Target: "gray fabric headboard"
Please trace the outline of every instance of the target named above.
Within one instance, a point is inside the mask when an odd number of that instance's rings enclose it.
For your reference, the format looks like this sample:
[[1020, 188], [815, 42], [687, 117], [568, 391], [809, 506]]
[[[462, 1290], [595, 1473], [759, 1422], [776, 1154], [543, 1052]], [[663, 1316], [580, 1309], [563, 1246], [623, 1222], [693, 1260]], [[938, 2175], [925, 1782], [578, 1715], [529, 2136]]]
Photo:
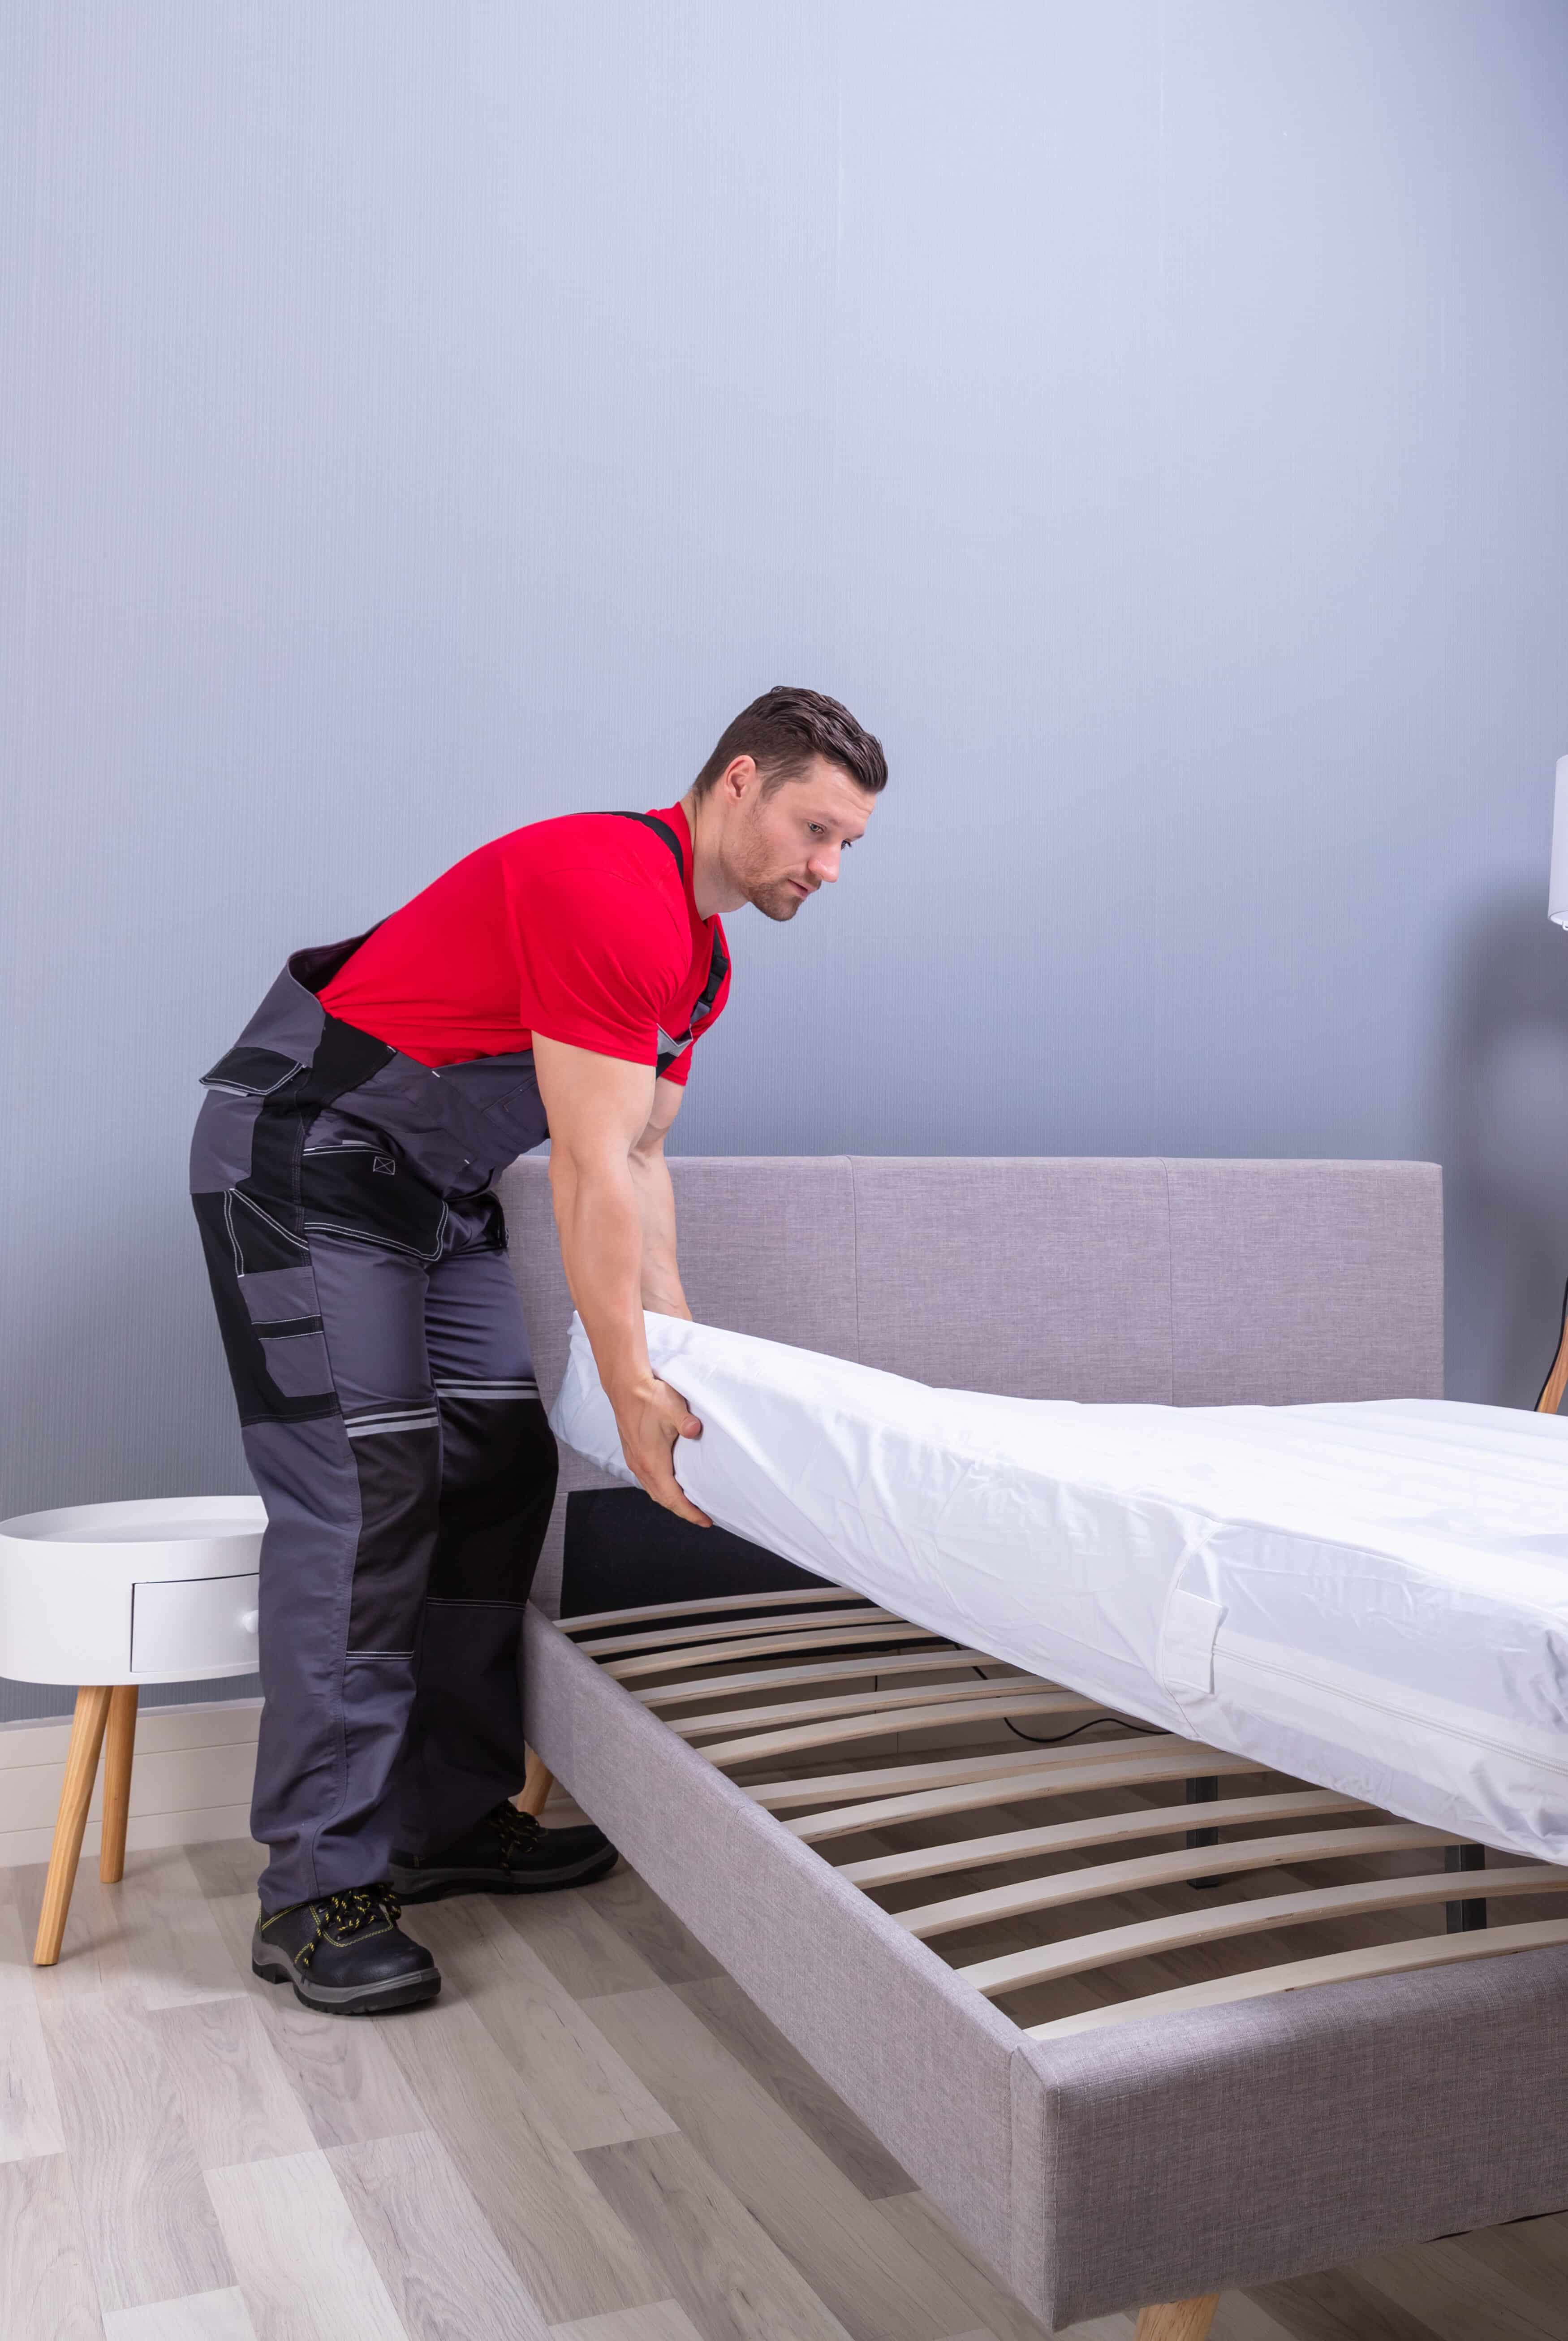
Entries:
[[[1027, 1396], [1181, 1404], [1284, 1403], [1443, 1395], [1442, 1173], [1424, 1163], [1047, 1158], [756, 1158], [675, 1159], [683, 1281], [695, 1316], [708, 1322], [863, 1361], [934, 1384]], [[499, 1181], [541, 1392], [551, 1404], [563, 1370], [571, 1310], [554, 1234], [546, 1161], [530, 1156]], [[541, 1560], [535, 1599], [551, 1614], [558, 1599], [563, 1496], [606, 1481], [566, 1453], [555, 1521]]]

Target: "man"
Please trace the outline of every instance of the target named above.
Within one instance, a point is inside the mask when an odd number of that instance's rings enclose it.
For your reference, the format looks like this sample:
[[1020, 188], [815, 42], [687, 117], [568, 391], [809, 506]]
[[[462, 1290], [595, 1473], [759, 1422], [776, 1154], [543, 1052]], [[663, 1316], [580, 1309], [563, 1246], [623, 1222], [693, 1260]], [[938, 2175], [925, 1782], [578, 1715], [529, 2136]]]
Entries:
[[193, 1192], [251, 1468], [268, 1510], [260, 1585], [263, 1711], [252, 1828], [271, 1848], [253, 1948], [253, 1968], [327, 2013], [370, 2013], [432, 1998], [441, 1987], [434, 1960], [400, 1928], [401, 1904], [459, 1891], [539, 1891], [600, 1876], [617, 1857], [596, 1828], [545, 1829], [511, 1804], [525, 1769], [517, 1656], [522, 1612], [552, 1500], [557, 1468], [511, 1272], [493, 1177], [547, 1135], [562, 1260], [635, 1476], [651, 1497], [689, 1521], [708, 1525], [678, 1486], [672, 1446], [701, 1428], [649, 1365], [642, 1310], [686, 1316], [664, 1141], [682, 1099], [694, 1044], [725, 1007], [729, 963], [719, 914], [749, 902], [781, 921], [837, 875], [888, 777], [881, 747], [839, 702], [810, 691], [776, 688], [731, 722], [684, 799], [654, 813], [582, 813], [526, 826], [472, 853], [365, 937], [294, 954], [233, 1049], [212, 1070], [193, 1148]]

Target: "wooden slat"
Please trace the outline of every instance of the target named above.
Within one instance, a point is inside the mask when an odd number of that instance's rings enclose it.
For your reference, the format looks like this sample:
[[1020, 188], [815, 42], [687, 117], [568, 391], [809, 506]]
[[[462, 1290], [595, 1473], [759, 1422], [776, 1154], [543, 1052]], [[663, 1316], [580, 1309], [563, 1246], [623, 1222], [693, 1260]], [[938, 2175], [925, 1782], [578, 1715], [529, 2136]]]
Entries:
[[[1005, 1801], [1015, 1774], [1048, 1772], [1087, 1761], [1091, 1752], [1076, 1746], [1056, 1750], [1030, 1749], [1020, 1743], [1017, 1748], [982, 1756], [958, 1751], [950, 1757], [917, 1763], [883, 1766], [861, 1771], [838, 1771], [809, 1777], [743, 1783], [745, 1792], [767, 1810], [782, 1811], [795, 1806], [822, 1802], [842, 1794], [862, 1798], [908, 1795], [918, 1790], [989, 1785], [999, 1801]], [[1204, 1749], [1193, 1769], [1206, 1772], [1213, 1751]], [[1140, 1744], [1128, 1739], [1101, 1745], [1120, 1748]]]
[[[580, 1643], [577, 1647], [597, 1659], [650, 1649], [675, 1649], [747, 1637], [757, 1632], [756, 1620], [749, 1619], [713, 1624], [666, 1628], [645, 1632], [608, 1636], [601, 1639]], [[888, 1611], [872, 1606], [862, 1605], [840, 1611], [824, 1610], [768, 1619], [770, 1632], [784, 1635], [794, 1629], [819, 1630], [839, 1624], [857, 1627], [885, 1621], [896, 1625], [901, 1633], [908, 1629]]]
[[666, 1651], [612, 1660], [604, 1667], [610, 1679], [625, 1681], [656, 1673], [674, 1673], [693, 1668], [778, 1654], [792, 1656], [816, 1649], [850, 1649], [868, 1646], [936, 1641], [947, 1639], [901, 1621], [887, 1625], [865, 1625], [826, 1631], [779, 1633], [696, 1651]]
[[719, 1768], [882, 1737], [982, 1721], [998, 1721], [1007, 1717], [1057, 1718], [1087, 1713], [1106, 1715], [1102, 1703], [1068, 1692], [1013, 1691], [990, 1702], [980, 1698], [950, 1705], [912, 1705], [857, 1718], [845, 1718], [773, 1731], [757, 1731], [698, 1750]]
[[1003, 1667], [1006, 1678], [1017, 1681], [1022, 1670], [978, 1650], [956, 1648], [908, 1653], [880, 1654], [874, 1652], [850, 1659], [818, 1661], [799, 1667], [766, 1668], [637, 1690], [631, 1694], [654, 1711], [721, 1696], [771, 1688], [794, 1688], [809, 1684], [939, 1672], [962, 1667]]
[[[1086, 1791], [1131, 1787], [1200, 1775], [1221, 1777], [1267, 1772], [1272, 1768], [1255, 1759], [1233, 1758], [1173, 1738], [1151, 1745], [1120, 1740], [1089, 1748], [1024, 1753], [1027, 1769], [1008, 1775], [996, 1759], [978, 1759], [968, 1766], [926, 1765], [779, 1786], [776, 1803], [772, 1788], [745, 1790], [771, 1809], [780, 1809], [791, 1788], [811, 1790], [803, 1801], [817, 1802], [839, 1789], [864, 1799], [784, 1824], [807, 1844], [836, 1836], [978, 1809], [993, 1804], [1014, 1804]], [[902, 1793], [886, 1785], [913, 1776], [918, 1786]], [[867, 1779], [881, 1785], [881, 1794], [863, 1788]]]
[[1214, 2006], [1319, 1985], [1423, 1969], [1454, 1963], [1568, 1945], [1568, 1918], [1453, 1934], [1416, 1937], [1216, 1978], [1080, 2012], [1027, 2027], [1028, 2037], [1045, 2039], [1142, 2020], [1194, 2007]]
[[[1164, 1807], [1141, 1807], [1107, 1815], [948, 1843], [839, 1865], [839, 1876], [868, 1891], [917, 1881], [933, 1876], [995, 1866], [1042, 1855], [1049, 1856], [1185, 1831], [1193, 1828], [1192, 1809], [1186, 1803]], [[1229, 1828], [1370, 1810], [1360, 1800], [1325, 1790], [1305, 1789], [1296, 1792], [1226, 1800], [1204, 1817], [1206, 1824]]]
[[1060, 1687], [1037, 1679], [1015, 1675], [987, 1684], [973, 1677], [948, 1686], [907, 1686], [888, 1690], [868, 1690], [726, 1709], [668, 1724], [677, 1736], [692, 1740], [708, 1732], [779, 1727], [882, 1713], [898, 1708], [966, 1701], [983, 1704], [1048, 1692], [1072, 1698], [1078, 1708], [1107, 1712], [1103, 1702], [1060, 1691]]
[[1490, 1902], [1516, 1895], [1568, 1889], [1568, 1872], [1541, 1865], [1464, 1873], [1446, 1873], [1384, 1879], [1238, 1902], [1105, 1930], [958, 1967], [958, 1974], [989, 1997], [1138, 1957], [1175, 1951], [1267, 1929], [1419, 1907], [1423, 1904], [1483, 1898]]
[[1442, 1832], [1415, 1824], [1392, 1823], [1383, 1826], [1304, 1832], [1188, 1848], [1146, 1857], [1115, 1861], [961, 1895], [893, 1914], [900, 1925], [923, 1940], [965, 1928], [1126, 1893], [1142, 1891], [1208, 1875], [1229, 1875], [1328, 1859], [1443, 1848], [1452, 1840]]
[[850, 1589], [824, 1584], [819, 1589], [794, 1588], [771, 1591], [685, 1599], [670, 1603], [643, 1605], [556, 1619], [560, 1631], [569, 1636], [621, 1624], [719, 1613], [840, 1601], [855, 1602], [863, 1599]]

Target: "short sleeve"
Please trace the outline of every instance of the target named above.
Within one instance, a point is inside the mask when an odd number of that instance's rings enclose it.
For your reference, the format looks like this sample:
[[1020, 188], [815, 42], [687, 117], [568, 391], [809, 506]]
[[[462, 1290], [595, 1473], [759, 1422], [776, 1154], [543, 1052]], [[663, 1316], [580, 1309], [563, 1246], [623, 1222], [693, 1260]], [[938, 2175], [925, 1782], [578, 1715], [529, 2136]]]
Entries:
[[524, 902], [511, 901], [521, 995], [521, 1021], [531, 1030], [569, 1045], [651, 1067], [658, 1061], [660, 1016], [681, 981], [689, 943], [665, 900], [653, 888], [600, 866], [565, 867], [531, 876]]

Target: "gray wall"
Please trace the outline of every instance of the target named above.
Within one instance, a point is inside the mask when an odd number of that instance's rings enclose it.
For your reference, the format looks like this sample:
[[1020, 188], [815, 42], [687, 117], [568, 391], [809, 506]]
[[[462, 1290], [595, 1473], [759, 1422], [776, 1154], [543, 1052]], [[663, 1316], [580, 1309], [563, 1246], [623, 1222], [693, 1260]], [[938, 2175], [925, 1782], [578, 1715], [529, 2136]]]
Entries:
[[[1437, 1155], [1450, 1174], [1454, 1391], [1527, 1401], [1545, 1366], [1568, 1250], [1568, 941], [1544, 921], [1552, 758], [1567, 745], [1568, 13], [1557, 0], [813, 0], [239, 4], [241, 0], [10, 0], [0, 33], [5, 229], [4, 702], [11, 827], [5, 1207], [5, 1508], [244, 1483], [181, 1180], [195, 1087], [292, 946], [354, 931], [483, 838], [544, 813], [676, 795], [738, 703], [781, 678], [841, 692], [887, 740], [894, 782], [839, 892], [783, 931], [737, 920], [735, 1005], [702, 1059], [680, 1137], [691, 1149]], [[58, 1707], [58, 1694], [16, 1690], [11, 1713]]]

